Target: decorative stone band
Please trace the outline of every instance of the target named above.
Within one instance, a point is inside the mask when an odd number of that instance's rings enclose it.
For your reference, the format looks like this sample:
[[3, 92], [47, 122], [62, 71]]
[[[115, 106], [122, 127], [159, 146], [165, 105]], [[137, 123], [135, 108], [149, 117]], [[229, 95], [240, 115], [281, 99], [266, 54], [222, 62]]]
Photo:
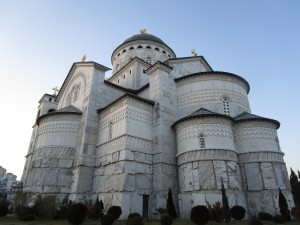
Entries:
[[259, 162], [280, 162], [284, 163], [284, 162], [283, 158], [284, 154], [283, 152], [262, 151], [258, 152], [254, 152], [240, 153], [238, 156], [239, 163]]
[[36, 149], [33, 154], [33, 160], [44, 159], [56, 158], [57, 159], [74, 159], [75, 157], [76, 149], [72, 147], [60, 146], [52, 146], [50, 147], [44, 147]]
[[231, 150], [221, 149], [206, 149], [204, 150], [196, 150], [188, 152], [187, 152], [177, 155], [178, 165], [178, 166], [185, 163], [189, 163], [195, 161], [215, 160], [221, 160], [238, 162], [238, 159], [237, 152]]
[[128, 135], [123, 135], [114, 139], [101, 144], [96, 146], [96, 153], [99, 158], [100, 155], [100, 157], [105, 155], [114, 152], [126, 149], [134, 151], [136, 151], [148, 153], [152, 152], [152, 141], [150, 140], [140, 138]]

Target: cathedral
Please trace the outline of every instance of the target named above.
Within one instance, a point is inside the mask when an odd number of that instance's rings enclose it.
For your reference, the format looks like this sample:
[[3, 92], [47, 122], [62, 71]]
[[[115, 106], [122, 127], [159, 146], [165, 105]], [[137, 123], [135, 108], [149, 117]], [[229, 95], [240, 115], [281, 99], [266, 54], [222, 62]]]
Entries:
[[280, 147], [277, 132], [280, 125], [278, 121], [252, 114], [248, 98], [250, 85], [243, 77], [229, 72], [214, 71], [203, 56], [199, 56], [192, 49], [192, 56], [178, 58], [173, 50], [163, 40], [142, 30], [140, 34], [133, 35], [116, 47], [111, 56], [112, 74], [108, 79], [104, 74], [111, 69], [92, 61], [74, 62], [60, 89], [53, 94], [44, 94], [40, 100], [36, 119], [34, 125], [22, 178], [24, 192], [35, 194], [55, 195], [61, 199], [65, 198], [77, 202], [99, 199], [103, 201], [106, 208], [114, 205], [122, 207], [122, 218], [127, 218], [129, 213], [138, 212], [145, 218], [156, 218], [158, 214], [157, 209], [166, 207], [167, 191], [172, 190], [174, 202], [181, 218], [189, 218], [192, 206], [212, 204], [221, 200], [221, 184], [224, 183], [230, 207], [237, 205], [243, 206], [249, 215], [267, 212], [274, 214], [279, 212], [278, 199], [278, 188], [282, 190], [288, 202], [289, 206], [293, 205], [287, 170]]

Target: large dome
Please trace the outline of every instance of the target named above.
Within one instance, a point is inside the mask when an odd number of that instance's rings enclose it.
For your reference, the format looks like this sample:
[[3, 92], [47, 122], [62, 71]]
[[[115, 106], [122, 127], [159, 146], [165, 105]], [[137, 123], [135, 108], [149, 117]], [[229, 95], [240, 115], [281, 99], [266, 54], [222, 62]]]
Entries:
[[138, 34], [136, 35], [135, 35], [127, 39], [123, 42], [123, 44], [129, 42], [139, 40], [148, 40], [153, 41], [166, 45], [161, 39], [153, 35], [149, 34]]

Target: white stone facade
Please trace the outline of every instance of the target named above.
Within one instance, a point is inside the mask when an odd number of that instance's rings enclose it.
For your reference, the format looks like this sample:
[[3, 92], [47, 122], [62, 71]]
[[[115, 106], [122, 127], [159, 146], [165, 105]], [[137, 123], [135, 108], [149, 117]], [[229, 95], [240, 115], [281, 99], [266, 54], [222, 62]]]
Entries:
[[167, 189], [172, 188], [174, 200], [182, 218], [188, 218], [192, 207], [199, 204], [214, 203], [221, 200], [221, 182], [224, 182], [231, 207], [237, 204], [246, 208], [249, 215], [264, 211], [275, 214], [278, 210], [278, 188], [282, 189], [290, 205], [293, 205], [286, 168], [276, 132], [280, 122], [251, 114], [250, 105], [248, 100], [249, 84], [241, 77], [231, 73], [214, 71], [202, 56], [177, 58], [173, 50], [157, 37], [147, 34], [138, 34], [126, 40], [112, 53], [113, 75], [106, 81], [105, 74], [108, 68], [94, 62], [84, 62], [74, 63], [57, 96], [45, 94], [41, 100], [36, 122], [34, 126], [22, 179], [24, 191], [33, 193], [54, 194], [61, 198], [66, 196], [75, 201], [83, 201], [97, 198], [102, 199], [106, 207], [114, 205], [121, 206], [123, 211], [122, 218], [126, 218], [129, 213], [137, 212], [146, 217], [156, 217], [158, 207], [166, 207]]

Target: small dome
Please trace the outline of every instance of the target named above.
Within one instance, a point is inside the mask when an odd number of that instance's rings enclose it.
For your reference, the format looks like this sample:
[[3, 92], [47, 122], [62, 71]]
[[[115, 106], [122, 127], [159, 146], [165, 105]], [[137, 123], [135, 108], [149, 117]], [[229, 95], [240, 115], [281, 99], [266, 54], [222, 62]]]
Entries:
[[153, 41], [166, 45], [161, 39], [153, 35], [149, 34], [138, 34], [136, 35], [135, 35], [127, 39], [123, 42], [123, 44], [129, 42], [139, 40], [148, 40]]

